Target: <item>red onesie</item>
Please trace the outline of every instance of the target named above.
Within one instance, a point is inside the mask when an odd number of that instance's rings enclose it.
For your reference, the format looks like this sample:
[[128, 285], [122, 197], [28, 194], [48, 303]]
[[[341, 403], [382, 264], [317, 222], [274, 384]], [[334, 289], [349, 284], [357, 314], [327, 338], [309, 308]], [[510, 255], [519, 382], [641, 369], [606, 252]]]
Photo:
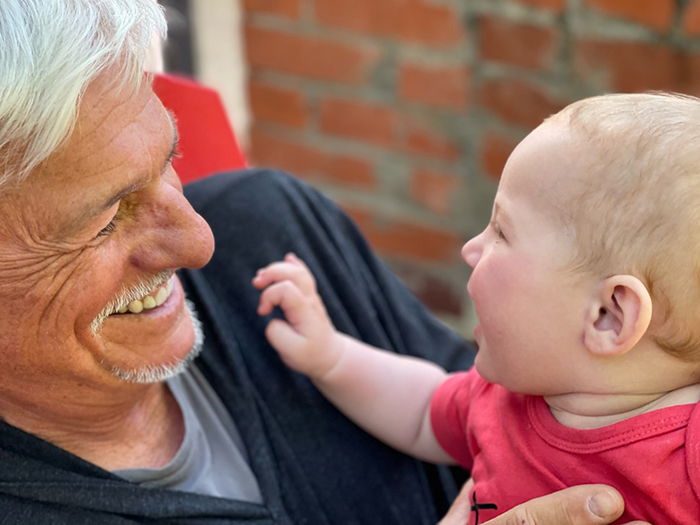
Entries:
[[652, 411], [606, 427], [590, 430], [579, 430], [566, 427], [556, 421], [542, 397], [514, 394], [500, 386], [486, 382], [473, 370], [452, 376], [438, 388], [432, 400], [431, 419], [435, 435], [444, 449], [465, 468], [471, 471], [475, 484], [471, 494], [472, 508], [469, 525], [479, 525], [525, 501], [574, 485], [605, 482], [619, 490], [626, 502], [626, 512], [615, 524], [637, 519], [657, 524], [698, 525], [700, 520], [700, 411], [695, 404], [681, 405]]

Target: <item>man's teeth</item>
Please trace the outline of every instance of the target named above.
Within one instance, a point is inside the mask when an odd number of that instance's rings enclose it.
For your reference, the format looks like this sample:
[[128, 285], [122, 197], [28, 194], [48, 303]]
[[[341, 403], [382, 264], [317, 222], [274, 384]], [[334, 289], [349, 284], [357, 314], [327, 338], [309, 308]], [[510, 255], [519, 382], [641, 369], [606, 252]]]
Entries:
[[173, 288], [173, 277], [167, 281], [167, 283], [159, 288], [155, 295], [148, 295], [139, 300], [134, 300], [129, 303], [129, 305], [118, 310], [118, 314], [123, 314], [128, 312], [136, 314], [140, 313], [145, 310], [150, 310], [163, 304], [168, 299], [172, 292]]

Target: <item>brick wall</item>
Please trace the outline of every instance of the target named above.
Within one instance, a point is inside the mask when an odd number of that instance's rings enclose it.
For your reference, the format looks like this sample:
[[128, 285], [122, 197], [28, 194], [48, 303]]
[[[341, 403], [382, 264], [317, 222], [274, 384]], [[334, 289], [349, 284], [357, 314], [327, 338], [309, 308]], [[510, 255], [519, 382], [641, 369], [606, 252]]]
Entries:
[[249, 94], [254, 122], [251, 132], [251, 156], [254, 164], [281, 167], [325, 190], [353, 216], [376, 249], [431, 308], [468, 335], [473, 318], [464, 287], [469, 272], [458, 254], [462, 243], [486, 224], [500, 171], [513, 146], [548, 115], [579, 98], [610, 91], [672, 90], [700, 94], [700, 0], [242, 0], [245, 13], [245, 42], [250, 70]]

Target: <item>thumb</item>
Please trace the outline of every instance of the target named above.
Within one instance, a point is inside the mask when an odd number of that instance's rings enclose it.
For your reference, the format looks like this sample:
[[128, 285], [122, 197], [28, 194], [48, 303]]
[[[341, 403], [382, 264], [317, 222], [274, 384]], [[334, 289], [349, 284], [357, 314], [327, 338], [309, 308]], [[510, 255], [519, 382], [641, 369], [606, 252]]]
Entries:
[[524, 523], [531, 525], [606, 525], [611, 523], [621, 516], [624, 510], [624, 502], [618, 491], [605, 485], [583, 485], [568, 488], [552, 494], [526, 502], [514, 508], [495, 519], [489, 521], [484, 525], [520, 525]]
[[284, 357], [289, 357], [293, 355], [297, 349], [305, 343], [306, 339], [303, 335], [299, 334], [290, 324], [283, 320], [279, 319], [273, 319], [269, 322], [265, 332], [266, 337], [273, 348]]
[[470, 478], [463, 487], [447, 513], [438, 525], [464, 525], [468, 523], [471, 510], [471, 504], [469, 498], [470, 492], [474, 484], [473, 479]]

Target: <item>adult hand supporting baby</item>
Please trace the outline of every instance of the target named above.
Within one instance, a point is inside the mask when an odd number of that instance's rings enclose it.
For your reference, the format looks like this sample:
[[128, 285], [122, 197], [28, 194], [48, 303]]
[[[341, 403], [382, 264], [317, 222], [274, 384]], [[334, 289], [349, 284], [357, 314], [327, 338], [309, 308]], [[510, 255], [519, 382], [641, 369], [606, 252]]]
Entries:
[[[571, 487], [524, 503], [483, 525], [607, 525], [613, 522], [624, 512], [624, 501], [616, 490], [604, 485], [583, 485]], [[463, 525], [468, 522], [471, 509], [469, 496], [471, 481], [464, 486], [447, 515], [437, 525]], [[649, 525], [644, 522], [636, 521], [626, 525]]]

